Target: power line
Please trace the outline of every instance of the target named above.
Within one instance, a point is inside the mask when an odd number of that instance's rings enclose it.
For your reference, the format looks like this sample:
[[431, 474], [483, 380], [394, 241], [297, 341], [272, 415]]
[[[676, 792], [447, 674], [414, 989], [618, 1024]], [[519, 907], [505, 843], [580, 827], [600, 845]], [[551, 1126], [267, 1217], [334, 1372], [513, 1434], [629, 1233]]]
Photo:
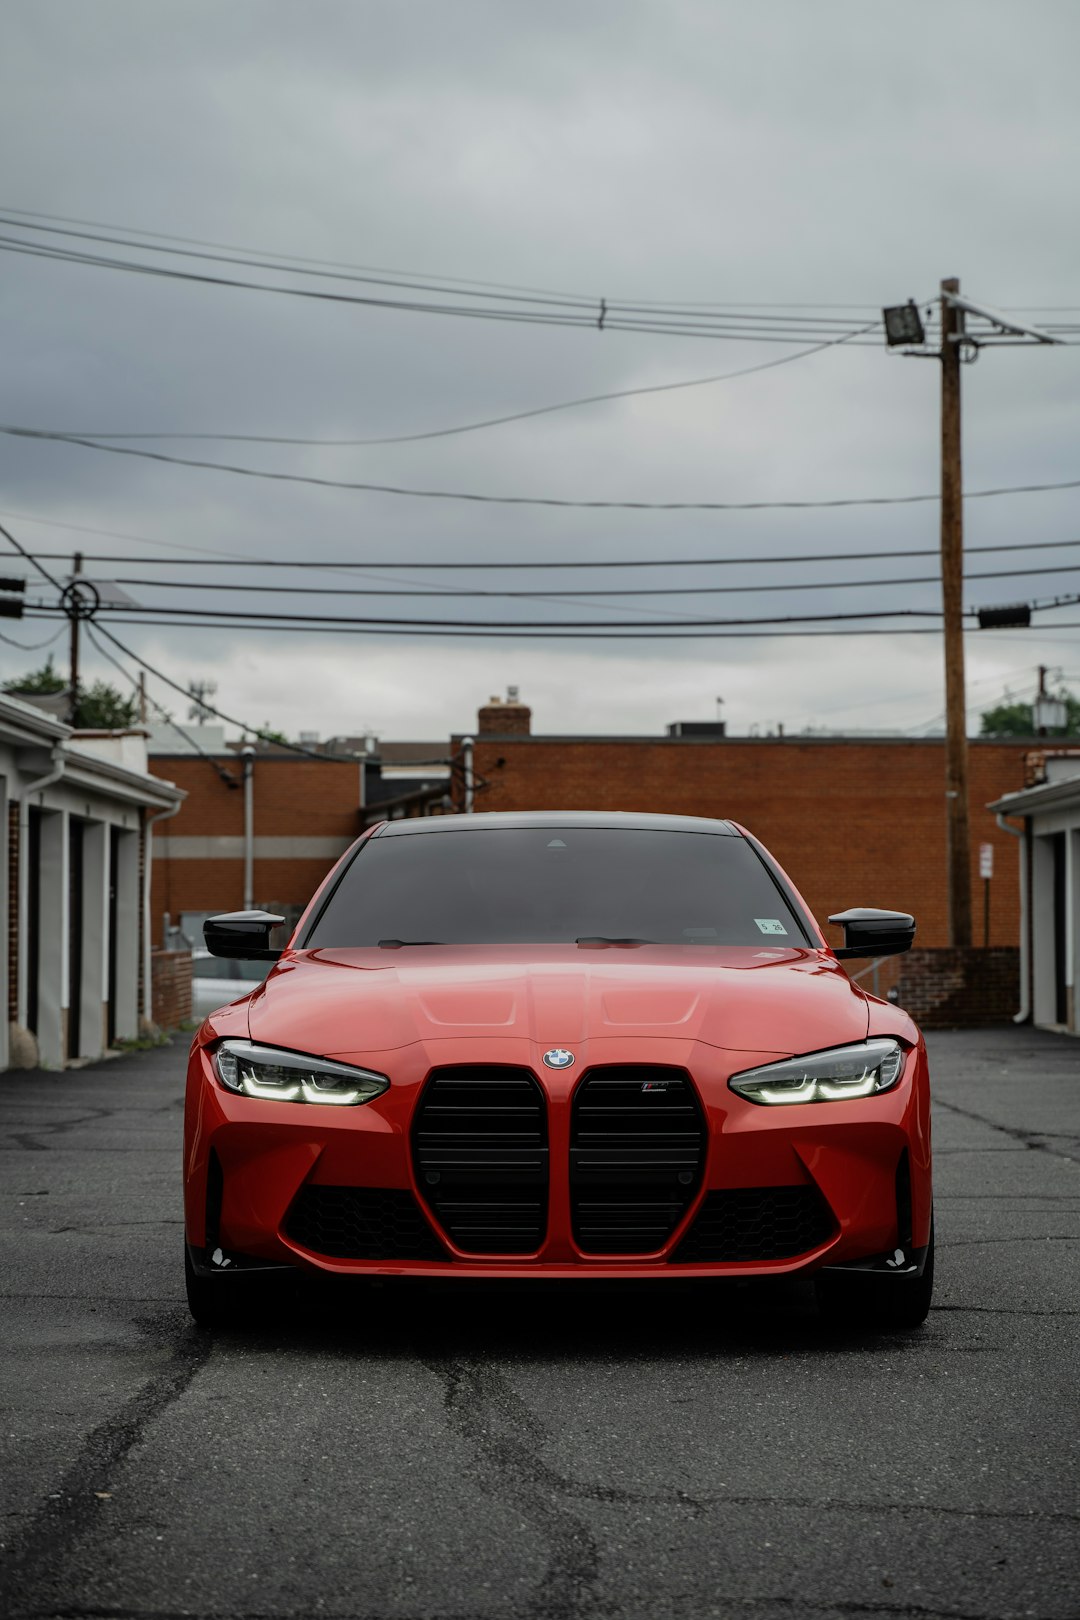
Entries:
[[[822, 332], [823, 320], [802, 322], [800, 332], [780, 332], [771, 317], [759, 317], [755, 329], [738, 327], [742, 316], [692, 317], [660, 312], [648, 319], [628, 316], [601, 298], [596, 307], [577, 310], [568, 303], [547, 299], [534, 300], [533, 308], [488, 308], [383, 297], [258, 282], [191, 270], [181, 270], [0, 236], [0, 251], [60, 263], [126, 272], [164, 280], [258, 292], [325, 303], [415, 313], [557, 327], [787, 343], [804, 341], [811, 336], [836, 336], [830, 329]], [[510, 295], [489, 294], [502, 300]]]
[[28, 644], [20, 642], [0, 631], [0, 641], [14, 648], [27, 652], [41, 650], [54, 644], [64, 633], [65, 626], [61, 625], [54, 634], [44, 640]]
[[[135, 662], [186, 698], [190, 698], [191, 694], [177, 683], [131, 651], [100, 622], [96, 622], [96, 629], [122, 652]], [[6, 527], [0, 524], [0, 533], [57, 591], [62, 591], [62, 585], [21, 543]], [[259, 728], [248, 726], [214, 707], [204, 699], [201, 706], [230, 724], [237, 725], [244, 731], [265, 741], [278, 741]], [[336, 756], [316, 753], [298, 744], [282, 744], [291, 751], [319, 759], [331, 758]], [[29, 616], [36, 618], [53, 616], [40, 612], [34, 612]]]
[[[118, 235], [114, 226], [77, 230], [56, 225], [44, 225], [0, 214], [0, 224], [44, 234], [178, 257], [330, 280], [389, 287], [412, 292], [433, 292], [463, 298], [485, 298], [513, 304], [582, 311], [588, 323], [603, 326], [615, 315], [638, 315], [675, 321], [738, 322], [773, 325], [841, 327], [849, 324], [850, 317], [837, 315], [758, 314], [768, 308], [820, 309], [819, 305], [714, 304], [707, 301], [637, 301], [523, 288], [505, 288], [494, 282], [473, 283], [463, 278], [431, 278], [415, 273], [356, 267], [315, 268], [317, 261], [236, 249], [203, 251], [209, 245], [161, 246], [140, 238], [147, 233], [131, 231]], [[0, 238], [11, 246], [77, 262], [102, 264], [112, 268], [135, 268], [157, 273], [159, 268], [96, 256], [91, 251], [15, 238]], [[876, 311], [872, 327], [882, 325]]]
[[[377, 638], [449, 638], [521, 640], [577, 640], [591, 643], [606, 640], [666, 640], [780, 639], [801, 637], [940, 635], [940, 627], [878, 627], [799, 630], [643, 630], [633, 631], [603, 630], [580, 635], [568, 629], [522, 633], [512, 627], [495, 630], [440, 630], [371, 628], [347, 625], [334, 628], [334, 634], [357, 634]], [[167, 621], [127, 616], [109, 621], [117, 624], [149, 626], [158, 630], [169, 627], [266, 633], [267, 626], [253, 623], [187, 620]], [[325, 625], [281, 623], [271, 627], [275, 635], [286, 633], [325, 633]], [[1030, 627], [985, 631], [969, 627], [982, 641], [1019, 633], [1031, 635]], [[1037, 627], [1044, 639], [1055, 631], [1080, 629], [1080, 621], [1057, 622]], [[26, 618], [49, 619], [52, 613], [31, 610]], [[212, 710], [231, 724], [244, 724]], [[100, 619], [94, 620], [99, 632], [105, 633]], [[288, 745], [295, 752], [309, 753], [296, 745]], [[256, 735], [264, 735], [248, 727]]]
[[62, 436], [105, 441], [113, 439], [134, 440], [204, 440], [316, 447], [368, 447], [420, 442], [470, 433], [563, 411], [621, 399], [700, 387], [735, 379], [783, 366], [848, 342], [857, 333], [848, 332], [785, 356], [723, 373], [704, 377], [629, 388], [590, 395], [440, 429], [381, 437], [334, 439], [227, 433], [147, 432], [126, 433], [64, 432]]
[[[205, 567], [253, 567], [335, 571], [385, 570], [480, 571], [585, 569], [592, 570], [655, 568], [788, 565], [801, 563], [881, 561], [939, 555], [939, 547], [930, 547], [868, 553], [838, 552], [759, 556], [680, 558], [567, 559], [561, 560], [448, 562], [435, 560], [377, 561], [290, 559], [242, 556], [238, 554], [210, 554], [206, 548], [186, 547], [186, 543], [158, 541], [7, 512], [26, 521], [90, 533], [195, 551]], [[1080, 546], [1079, 538], [1052, 542], [1024, 541], [968, 546], [965, 554], [1062, 549]], [[190, 560], [109, 553], [80, 553], [84, 561], [142, 566], [178, 566]], [[40, 551], [35, 555], [48, 560], [68, 561], [73, 553]]]
[[[187, 747], [206, 762], [229, 788], [238, 789], [241, 784], [236, 776], [218, 763], [210, 754], [203, 749], [195, 738], [175, 721], [170, 713], [147, 692], [146, 698], [168, 726], [180, 736]], [[103, 647], [94, 635], [90, 623], [84, 626], [91, 642], [99, 654], [104, 658], [128, 680], [137, 692], [142, 692], [139, 681], [116, 657]]]
[[[365, 265], [269, 250], [254, 249], [236, 244], [103, 222], [4, 205], [2, 209], [3, 214], [24, 216], [28, 219], [42, 219], [159, 240], [218, 249], [228, 252], [246, 253], [263, 260], [290, 261], [294, 263], [372, 274], [396, 276], [409, 280], [430, 279], [427, 273], [406, 271], [390, 267]], [[445, 282], [557, 297], [580, 297], [584, 301], [596, 302], [588, 296], [517, 284], [458, 277], [442, 274], [439, 279]], [[29, 228], [20, 219], [20, 228]], [[820, 306], [825, 307], [851, 307], [847, 306]]]
[[[745, 583], [705, 586], [697, 584], [674, 587], [628, 587], [541, 591], [529, 590], [498, 590], [482, 587], [464, 587], [453, 594], [477, 598], [559, 601], [598, 597], [648, 597], [748, 593], [854, 589], [877, 589], [911, 585], [940, 584], [940, 574], [874, 579], [858, 579]], [[204, 590], [297, 596], [376, 597], [427, 599], [446, 595], [446, 588], [408, 588], [275, 585], [195, 580], [158, 580], [118, 575], [109, 581], [118, 585], [167, 590]], [[1028, 567], [966, 573], [964, 581], [1079, 573], [1080, 565], [1065, 564], [1034, 568]]]
[[[681, 303], [669, 306], [657, 301], [638, 302], [569, 294], [496, 290], [491, 282], [475, 288], [455, 277], [454, 284], [388, 272], [328, 270], [285, 263], [264, 255], [256, 257], [239, 252], [218, 253], [171, 246], [161, 247], [126, 236], [40, 225], [0, 216], [0, 224], [114, 246], [236, 266], [409, 291], [448, 294], [455, 297], [496, 300], [501, 303], [580, 311], [590, 324], [606, 325], [608, 317], [639, 315], [655, 320], [726, 322], [776, 327], [846, 327], [850, 318], [839, 316], [760, 314], [737, 306]], [[157, 274], [160, 267], [133, 264], [54, 244], [41, 244], [16, 238], [0, 238], [0, 242], [78, 263], [99, 264], [112, 268], [142, 269]], [[876, 316], [868, 329], [880, 327], [882, 321]], [[193, 279], [206, 279], [200, 272]]]
[[[209, 248], [248, 255], [264, 260], [339, 269], [371, 275], [397, 277], [411, 281], [432, 279], [432, 273], [406, 270], [393, 267], [364, 265], [314, 256], [293, 254], [278, 250], [267, 250], [172, 232], [165, 232], [8, 205], [1, 205], [0, 214], [19, 216], [20, 228], [31, 228], [23, 222], [36, 219], [118, 233], [128, 236]], [[460, 277], [439, 273], [438, 280], [463, 285], [595, 302], [597, 296], [473, 277]], [[875, 310], [877, 305], [866, 303], [811, 300], [767, 301], [731, 300], [736, 308]], [[723, 308], [729, 306], [704, 300], [638, 299], [617, 301], [672, 308], [688, 306], [702, 308]], [[1025, 305], [1005, 306], [1014, 312], [1044, 313], [1080, 311], [1080, 305]]]
[[[515, 634], [518, 630], [559, 628], [580, 631], [611, 628], [641, 629], [641, 621], [523, 621], [509, 624], [501, 620], [388, 618], [371, 616], [261, 612], [223, 609], [154, 607], [139, 605], [138, 612], [156, 619], [175, 619], [196, 614], [205, 621], [242, 619], [272, 628], [278, 623], [309, 623], [325, 626], [354, 625], [367, 628], [396, 627], [497, 629]], [[679, 619], [679, 627], [722, 627], [731, 626], [889, 619], [902, 617], [941, 618], [937, 610], [901, 609], [802, 615], [773, 615], [756, 618], [724, 619]], [[64, 612], [62, 608], [34, 602], [35, 608], [43, 612]]]
[[[505, 495], [415, 488], [362, 481], [350, 481], [246, 467], [175, 456], [161, 452], [90, 440], [71, 435], [7, 424], [0, 426], [0, 433], [13, 437], [75, 445], [99, 452], [151, 460], [162, 463], [272, 481], [415, 498], [463, 501], [472, 503], [585, 510], [610, 509], [644, 511], [740, 511], [813, 509], [914, 504], [939, 501], [939, 492], [900, 496], [855, 497], [807, 500], [732, 502], [696, 501], [585, 500], [564, 498]], [[964, 500], [1080, 487], [1080, 479], [1059, 482], [1026, 484], [965, 491]]]

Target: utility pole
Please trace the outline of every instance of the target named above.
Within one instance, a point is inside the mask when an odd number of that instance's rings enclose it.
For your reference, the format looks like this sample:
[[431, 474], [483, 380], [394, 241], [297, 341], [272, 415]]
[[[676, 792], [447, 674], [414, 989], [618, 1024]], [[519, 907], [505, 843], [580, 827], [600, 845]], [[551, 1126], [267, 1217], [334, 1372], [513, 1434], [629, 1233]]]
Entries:
[[[77, 726], [79, 702], [79, 640], [80, 614], [78, 610], [77, 584], [72, 594], [72, 602], [69, 611], [70, 655], [70, 697], [68, 723], [73, 727]], [[75, 552], [73, 560], [73, 583], [82, 572], [83, 557], [81, 553]]]
[[[973, 362], [985, 347], [1048, 345], [1061, 341], [1046, 332], [961, 296], [958, 278], [944, 278], [940, 285], [940, 348], [932, 347], [915, 301], [882, 309], [886, 344], [912, 357], [937, 359], [941, 367], [941, 461], [940, 536], [946, 700], [946, 758], [945, 781], [949, 930], [950, 945], [958, 948], [972, 945], [972, 892], [963, 628], [963, 497], [961, 449], [961, 364]], [[1007, 609], [978, 610], [979, 627], [1030, 624], [1030, 608], [1020, 603]]]
[[961, 287], [956, 277], [941, 281], [941, 479], [940, 530], [946, 705], [946, 760], [945, 779], [949, 937], [953, 947], [969, 947], [972, 943], [972, 900], [963, 623], [963, 494], [961, 444], [961, 342], [964, 331], [964, 311], [956, 301]]

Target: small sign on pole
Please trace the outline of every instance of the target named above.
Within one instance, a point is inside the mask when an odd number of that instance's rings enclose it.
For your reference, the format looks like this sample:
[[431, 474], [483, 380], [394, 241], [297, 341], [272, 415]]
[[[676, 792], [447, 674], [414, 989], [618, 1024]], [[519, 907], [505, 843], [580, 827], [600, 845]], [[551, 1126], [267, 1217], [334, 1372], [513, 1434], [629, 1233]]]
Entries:
[[985, 949], [989, 946], [990, 932], [990, 887], [993, 871], [994, 846], [988, 842], [982, 842], [979, 847], [979, 864], [980, 876], [983, 881], [984, 899], [984, 912], [983, 943]]

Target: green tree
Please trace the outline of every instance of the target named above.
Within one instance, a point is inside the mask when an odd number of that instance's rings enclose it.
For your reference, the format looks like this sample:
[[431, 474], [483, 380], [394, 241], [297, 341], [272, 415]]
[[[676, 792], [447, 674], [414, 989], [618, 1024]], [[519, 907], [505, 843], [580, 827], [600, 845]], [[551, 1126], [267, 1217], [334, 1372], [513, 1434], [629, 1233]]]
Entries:
[[[134, 697], [126, 697], [110, 683], [100, 680], [80, 690], [76, 716], [77, 726], [89, 730], [126, 729], [135, 723], [138, 707]], [[68, 683], [55, 669], [52, 654], [41, 668], [4, 683], [3, 690], [17, 696], [55, 695], [68, 690]]]
[[92, 730], [123, 730], [132, 726], [137, 718], [137, 704], [134, 696], [125, 698], [118, 689], [106, 682], [97, 680], [89, 688], [80, 690], [77, 712], [77, 723], [80, 728]]
[[[999, 705], [983, 713], [981, 719], [980, 736], [992, 738], [1031, 737], [1034, 733], [1033, 711], [1031, 702], [1013, 702]], [[1080, 736], [1080, 700], [1064, 690], [1056, 695], [1064, 702], [1066, 710], [1066, 725], [1062, 728], [1055, 728], [1048, 734], [1059, 737]]]
[[51, 653], [42, 668], [26, 675], [4, 683], [3, 690], [16, 695], [50, 695], [60, 693], [67, 689], [68, 683], [55, 669], [53, 656]]

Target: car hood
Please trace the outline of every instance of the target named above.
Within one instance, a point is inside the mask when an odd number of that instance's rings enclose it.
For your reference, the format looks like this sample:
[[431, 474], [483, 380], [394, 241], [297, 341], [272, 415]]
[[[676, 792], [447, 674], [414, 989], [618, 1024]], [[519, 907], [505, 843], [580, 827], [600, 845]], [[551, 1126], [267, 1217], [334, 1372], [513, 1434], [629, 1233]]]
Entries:
[[869, 1018], [867, 999], [826, 949], [671, 946], [602, 947], [557, 945], [327, 949], [286, 953], [248, 1004], [249, 1033], [252, 1039], [325, 1055], [352, 1056], [439, 1040], [524, 1038], [543, 1046], [563, 1046], [598, 1038], [647, 1037], [697, 1041], [728, 1050], [788, 1055], [866, 1038]]

